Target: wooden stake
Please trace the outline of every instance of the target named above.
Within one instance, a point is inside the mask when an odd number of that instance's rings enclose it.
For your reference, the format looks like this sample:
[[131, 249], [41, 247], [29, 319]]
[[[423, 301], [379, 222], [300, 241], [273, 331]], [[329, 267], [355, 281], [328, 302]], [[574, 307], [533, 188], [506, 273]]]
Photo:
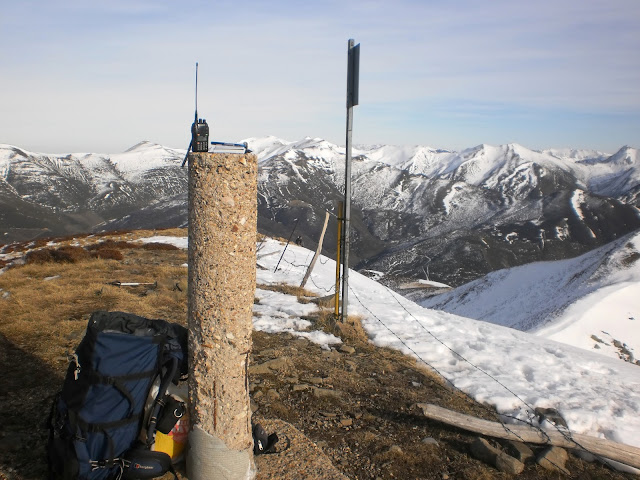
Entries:
[[322, 230], [316, 251], [312, 260], [302, 281], [300, 287], [303, 288], [308, 280], [309, 277], [313, 269], [322, 249], [323, 243], [324, 238], [328, 223], [329, 217], [329, 213], [327, 210], [325, 217], [324, 225]]

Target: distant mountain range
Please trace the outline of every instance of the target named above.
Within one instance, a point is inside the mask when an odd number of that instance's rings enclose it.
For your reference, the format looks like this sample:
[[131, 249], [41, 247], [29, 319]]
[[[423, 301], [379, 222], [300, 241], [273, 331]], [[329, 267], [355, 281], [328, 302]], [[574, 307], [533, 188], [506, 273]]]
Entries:
[[[353, 196], [351, 261], [354, 268], [382, 271], [387, 283], [426, 277], [457, 286], [494, 270], [540, 260], [559, 259], [575, 256], [640, 228], [640, 175], [638, 150], [627, 146], [612, 155], [596, 151], [574, 150], [533, 151], [516, 144], [498, 146], [481, 145], [458, 152], [423, 147], [371, 146], [354, 148], [352, 171]], [[120, 154], [80, 154], [56, 155], [27, 152], [11, 145], [0, 145], [0, 236], [5, 242], [91, 230], [132, 228], [156, 228], [186, 225], [187, 171], [179, 166], [186, 151], [143, 142]], [[307, 138], [295, 143], [270, 137], [246, 139], [259, 160], [259, 231], [288, 238], [294, 226], [308, 247], [317, 241], [326, 210], [335, 213], [335, 202], [343, 198], [344, 174], [344, 149], [321, 139]], [[331, 256], [335, 250], [336, 221], [331, 221], [323, 252]]]

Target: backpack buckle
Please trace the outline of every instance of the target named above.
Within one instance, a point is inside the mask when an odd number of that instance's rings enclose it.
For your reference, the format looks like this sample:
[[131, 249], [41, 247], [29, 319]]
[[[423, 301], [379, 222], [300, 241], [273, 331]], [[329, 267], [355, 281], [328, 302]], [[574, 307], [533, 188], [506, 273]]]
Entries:
[[81, 372], [81, 367], [78, 356], [75, 352], [71, 357], [70, 360], [71, 362], [75, 363], [76, 367], [74, 370], [74, 380], [76, 380], [77, 381]]

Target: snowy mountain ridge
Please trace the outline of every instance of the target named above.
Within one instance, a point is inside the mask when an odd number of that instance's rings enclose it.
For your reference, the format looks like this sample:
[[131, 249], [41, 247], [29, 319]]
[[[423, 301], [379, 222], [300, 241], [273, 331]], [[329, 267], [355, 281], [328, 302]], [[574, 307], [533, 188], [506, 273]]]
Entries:
[[[614, 155], [578, 150], [533, 151], [516, 144], [498, 146], [482, 145], [456, 152], [422, 146], [355, 146], [352, 167], [353, 265], [386, 273], [389, 284], [394, 278], [419, 279], [427, 263], [438, 280], [456, 286], [496, 269], [539, 260], [557, 259], [580, 254], [640, 227], [638, 150], [625, 147]], [[129, 228], [156, 228], [186, 225], [187, 168], [180, 168], [186, 151], [143, 142], [119, 154], [82, 153], [51, 155], [31, 152], [0, 144], [0, 234], [7, 241], [93, 230]], [[294, 142], [271, 137], [245, 139], [259, 159], [258, 223], [262, 232], [287, 238], [295, 224], [306, 243], [315, 241], [321, 228], [325, 210], [335, 211], [335, 202], [343, 197], [344, 175], [344, 147], [311, 136]], [[336, 225], [331, 221], [325, 244], [325, 254], [335, 250]]]
[[[551, 169], [559, 169], [574, 174], [585, 187], [599, 183], [593, 180], [606, 175], [613, 178], [628, 175], [629, 170], [639, 173], [638, 150], [627, 146], [623, 147], [613, 155], [593, 150], [569, 149], [552, 149], [537, 151], [513, 143], [497, 146], [483, 144], [457, 152], [422, 146], [396, 146], [392, 145], [364, 146], [353, 147], [353, 157], [363, 161], [379, 162], [413, 174], [420, 174], [430, 178], [439, 178], [456, 180], [478, 186], [494, 187], [496, 183], [496, 173], [504, 175], [505, 171], [521, 170], [523, 166], [537, 165]], [[291, 142], [274, 137], [244, 139], [256, 153], [260, 163], [295, 150], [302, 151], [310, 158], [329, 160], [332, 164], [344, 157], [344, 148], [317, 138], [308, 137], [302, 141]], [[629, 182], [617, 191], [607, 191], [607, 196], [618, 196], [623, 195], [640, 181], [637, 175], [633, 175], [637, 183]]]
[[[523, 166], [537, 165], [547, 168], [557, 168], [575, 174], [586, 188], [594, 187], [597, 192], [607, 190], [603, 195], [615, 197], [623, 195], [640, 183], [639, 153], [637, 149], [625, 146], [612, 155], [596, 151], [571, 149], [535, 151], [517, 144], [494, 146], [484, 144], [456, 152], [421, 146], [362, 146], [354, 148], [353, 157], [361, 162], [376, 162], [391, 166], [403, 171], [428, 177], [459, 181], [472, 185], [495, 188], [499, 178], [504, 178], [507, 172], [517, 172], [521, 177]], [[8, 145], [0, 145], [0, 177], [6, 181], [10, 171], [22, 158], [28, 159], [43, 170], [58, 173], [62, 176], [90, 182], [101, 190], [115, 180], [137, 180], [141, 173], [158, 169], [175, 167], [175, 162], [184, 156], [185, 151], [143, 141], [122, 153], [110, 154], [84, 153], [56, 154], [42, 154], [28, 151]], [[344, 148], [321, 139], [308, 137], [296, 142], [286, 141], [273, 136], [245, 139], [261, 163], [282, 155], [294, 158], [294, 152], [303, 152], [306, 157], [333, 168], [344, 162]], [[37, 168], [33, 168], [29, 173], [38, 174]], [[621, 178], [625, 181], [612, 181]]]

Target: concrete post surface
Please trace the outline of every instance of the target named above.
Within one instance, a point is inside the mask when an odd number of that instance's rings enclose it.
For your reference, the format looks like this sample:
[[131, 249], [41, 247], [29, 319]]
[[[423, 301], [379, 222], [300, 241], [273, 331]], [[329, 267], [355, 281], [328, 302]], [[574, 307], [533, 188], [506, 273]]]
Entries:
[[[251, 347], [252, 313], [256, 284], [257, 184], [257, 158], [253, 155], [194, 153], [189, 155], [189, 225], [188, 276], [189, 302], [188, 311], [190, 371], [189, 382], [189, 401], [192, 432], [197, 429], [199, 438], [211, 436], [217, 445], [224, 444], [228, 450], [247, 451], [252, 465], [251, 409], [248, 388], [248, 365]], [[240, 478], [220, 474], [219, 478]]]

